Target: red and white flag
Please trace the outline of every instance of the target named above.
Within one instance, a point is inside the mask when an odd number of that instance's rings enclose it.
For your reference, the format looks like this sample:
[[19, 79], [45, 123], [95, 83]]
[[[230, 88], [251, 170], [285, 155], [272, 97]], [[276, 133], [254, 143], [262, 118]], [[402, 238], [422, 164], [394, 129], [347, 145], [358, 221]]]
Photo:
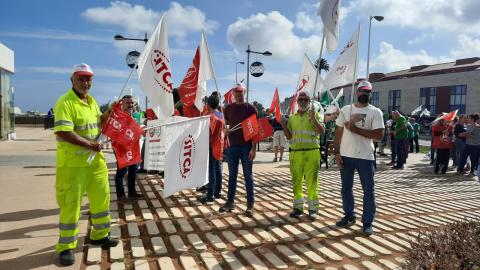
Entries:
[[199, 47], [197, 47], [195, 55], [191, 65], [188, 70], [179, 88], [179, 93], [183, 106], [193, 106], [196, 98], [198, 87], [198, 81], [200, 62], [200, 51]]
[[233, 103], [234, 101], [233, 89], [231, 90], [230, 90], [224, 95], [224, 99], [227, 104], [227, 105]]
[[194, 105], [199, 109], [197, 110], [202, 111], [203, 109], [203, 104], [202, 100], [206, 95], [206, 81], [210, 80], [215, 78], [213, 67], [204, 31], [202, 30], [201, 34], [200, 47], [200, 62], [198, 82], [198, 88], [196, 97]]
[[458, 108], [457, 110], [447, 113], [445, 113], [441, 116], [434, 121], [436, 121], [442, 119], [446, 121], [450, 122], [454, 120], [458, 112]]
[[245, 142], [247, 142], [256, 136], [258, 132], [258, 126], [256, 114], [252, 114], [252, 115], [241, 122], [241, 126], [243, 131], [244, 139]]
[[161, 140], [167, 143], [165, 145], [166, 150], [165, 159], [165, 178], [164, 183], [163, 198], [168, 197], [178, 191], [203, 186], [208, 182], [209, 128], [210, 117], [206, 116], [181, 121], [168, 124], [163, 127], [161, 136]]
[[318, 15], [321, 16], [322, 21], [324, 26], [324, 36], [326, 40], [326, 46], [327, 50], [331, 53], [336, 49], [338, 45], [339, 35], [339, 8], [341, 4], [341, 0], [321, 0], [320, 6], [318, 11]]
[[141, 162], [139, 143], [139, 140], [143, 132], [142, 128], [138, 124], [130, 115], [130, 114], [122, 110], [121, 103], [118, 103], [113, 109], [111, 114], [103, 128], [102, 133], [109, 137], [112, 141], [112, 145], [114, 149], [119, 169], [129, 165]]
[[167, 31], [165, 27], [165, 16], [162, 16], [157, 26], [152, 34], [139, 58], [138, 67], [139, 83], [142, 90], [148, 98], [151, 104], [151, 107], [155, 109], [157, 116], [161, 119], [172, 116], [174, 110], [174, 106], [172, 93], [173, 89], [172, 83]]
[[351, 38], [340, 53], [335, 62], [332, 68], [330, 66], [330, 70], [325, 79], [325, 84], [328, 89], [331, 89], [353, 83], [356, 79], [357, 72], [356, 69], [358, 69], [358, 57], [359, 39], [360, 27], [353, 33], [352, 38]]
[[317, 70], [309, 58], [305, 53], [301, 71], [295, 92], [290, 104], [290, 113], [293, 114], [297, 111], [297, 105], [296, 101], [298, 92], [303, 91], [307, 92], [307, 93], [313, 100], [315, 93], [320, 91], [324, 89], [324, 82], [321, 76], [318, 74], [317, 82], [315, 88], [315, 78]]
[[257, 143], [273, 135], [273, 128], [269, 122], [267, 118], [261, 118], [259, 119], [258, 120], [258, 132], [256, 136], [253, 139], [254, 142]]
[[272, 102], [270, 107], [269, 110], [270, 113], [274, 112], [275, 114], [275, 118], [279, 123], [281, 120], [281, 115], [280, 104], [280, 100], [278, 90], [278, 88], [276, 88]]

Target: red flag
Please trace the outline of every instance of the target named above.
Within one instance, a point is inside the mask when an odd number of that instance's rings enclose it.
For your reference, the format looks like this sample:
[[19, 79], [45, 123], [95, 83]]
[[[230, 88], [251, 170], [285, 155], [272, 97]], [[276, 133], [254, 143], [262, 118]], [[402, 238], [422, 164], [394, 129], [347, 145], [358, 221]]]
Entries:
[[130, 114], [122, 110], [121, 103], [117, 103], [114, 107], [110, 116], [107, 122], [103, 128], [102, 132], [112, 140], [112, 145], [114, 149], [119, 168], [122, 168], [132, 164], [136, 164], [141, 162], [139, 143], [139, 139], [143, 132], [142, 128], [138, 124], [130, 115]]
[[294, 109], [295, 109], [297, 97], [297, 93], [294, 95], [293, 95], [290, 101], [290, 115], [293, 115], [295, 113]]
[[234, 102], [234, 100], [233, 89], [229, 91], [224, 95], [224, 99], [227, 104], [230, 104]]
[[183, 116], [186, 117], [192, 118], [195, 117], [199, 117], [201, 113], [200, 112], [193, 103], [189, 106], [183, 104]]
[[223, 152], [225, 140], [224, 127], [224, 119], [218, 117], [215, 113], [211, 113], [210, 116], [210, 144], [212, 148], [213, 155], [216, 160], [222, 160], [223, 156]]
[[120, 169], [126, 167], [133, 164], [137, 164], [141, 162], [142, 162], [140, 148], [138, 140], [137, 142], [130, 145], [130, 147], [126, 148], [125, 147], [118, 143], [112, 143], [117, 161], [119, 170]]
[[133, 143], [138, 143], [138, 140], [143, 132], [142, 128], [138, 124], [130, 115], [130, 114], [122, 110], [121, 103], [117, 103], [119, 104], [115, 105], [109, 118], [103, 129], [102, 133], [111, 138], [112, 142], [120, 144], [126, 148]]
[[276, 88], [274, 96], [269, 110], [270, 114], [271, 112], [275, 112], [275, 117], [278, 122], [282, 121], [281, 120], [280, 102], [278, 90], [278, 88]]
[[241, 124], [243, 131], [245, 143], [246, 142], [250, 140], [256, 136], [258, 132], [258, 126], [256, 114], [252, 114], [252, 115], [241, 122]]
[[458, 110], [458, 109], [442, 116], [442, 118], [446, 121], [450, 122], [453, 121], [457, 114]]
[[179, 88], [179, 92], [182, 103], [185, 106], [193, 106], [196, 97], [198, 85], [199, 70], [200, 60], [200, 54], [199, 47], [197, 47], [196, 53], [191, 65], [188, 70]]
[[154, 109], [148, 108], [147, 107], [146, 114], [146, 118], [149, 120], [154, 120], [158, 119], [158, 118], [153, 110]]
[[270, 124], [267, 118], [262, 118], [258, 120], [258, 131], [257, 136], [254, 137], [253, 140], [256, 144], [257, 143], [260, 141], [273, 135], [273, 128]]

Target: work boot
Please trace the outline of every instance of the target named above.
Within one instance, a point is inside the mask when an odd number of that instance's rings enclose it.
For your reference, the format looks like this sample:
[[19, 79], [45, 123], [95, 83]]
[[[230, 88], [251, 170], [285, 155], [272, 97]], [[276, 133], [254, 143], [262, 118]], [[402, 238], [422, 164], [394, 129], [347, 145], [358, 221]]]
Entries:
[[74, 264], [75, 260], [74, 253], [72, 249], [68, 249], [70, 250], [65, 250], [59, 253], [59, 261], [61, 265], [65, 266], [69, 266]]
[[317, 210], [309, 210], [308, 212], [308, 216], [310, 220], [315, 221], [317, 217]]
[[108, 236], [98, 240], [90, 240], [90, 244], [95, 245], [99, 245], [103, 248], [109, 248], [117, 246], [119, 242], [118, 240], [111, 238]]
[[295, 208], [294, 208], [292, 212], [288, 215], [292, 218], [298, 218], [296, 219], [300, 218], [300, 217], [303, 213], [303, 211], [299, 209]]
[[248, 217], [252, 217], [253, 215], [253, 203], [247, 203], [247, 208], [245, 212], [245, 215]]
[[370, 236], [374, 233], [373, 228], [370, 224], [369, 226], [364, 226], [362, 230], [364, 235], [368, 237], [369, 236]]
[[228, 212], [232, 212], [233, 209], [234, 211], [235, 206], [233, 202], [229, 201], [227, 201], [223, 206], [219, 208], [219, 212], [221, 213]]
[[212, 199], [208, 199], [207, 196], [199, 196], [197, 197], [197, 201], [198, 201], [203, 204], [205, 205], [209, 205], [213, 204], [214, 200], [212, 197]]

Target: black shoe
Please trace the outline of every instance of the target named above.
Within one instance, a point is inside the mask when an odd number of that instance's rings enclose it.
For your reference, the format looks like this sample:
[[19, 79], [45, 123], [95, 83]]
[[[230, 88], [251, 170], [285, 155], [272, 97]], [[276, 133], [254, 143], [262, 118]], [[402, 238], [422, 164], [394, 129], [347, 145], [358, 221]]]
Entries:
[[339, 227], [343, 228], [347, 228], [355, 224], [356, 222], [356, 218], [354, 217], [348, 217], [344, 216], [340, 221], [336, 222], [336, 226]]
[[118, 240], [111, 238], [108, 236], [98, 240], [90, 240], [90, 244], [95, 245], [99, 245], [103, 247], [101, 248], [108, 248], [117, 246], [119, 242]]
[[127, 204], [128, 202], [128, 198], [127, 200], [126, 196], [122, 196], [117, 198], [117, 202], [120, 204]]
[[387, 156], [387, 154], [383, 153], [379, 153], [379, 155], [385, 157], [383, 156]]
[[392, 169], [397, 170], [402, 170], [405, 168], [402, 166], [393, 166]]
[[134, 194], [129, 194], [129, 199], [139, 199], [145, 197], [141, 194], [137, 193], [132, 193]]
[[234, 211], [235, 206], [233, 202], [227, 201], [223, 206], [219, 208], [219, 212], [223, 213], [224, 212], [232, 212], [233, 209]]
[[198, 187], [196, 190], [196, 191], [201, 192], [206, 192], [208, 188], [208, 185], [203, 185], [205, 186]]
[[317, 218], [317, 210], [309, 210], [308, 212], [308, 216], [310, 220], [315, 221]]
[[300, 218], [300, 217], [303, 213], [303, 211], [299, 209], [295, 208], [294, 208], [292, 212], [290, 212], [289, 216], [292, 218], [298, 218], [296, 219]]
[[216, 195], [214, 195], [214, 198], [217, 199], [221, 199], [223, 196], [220, 194]]
[[142, 168], [138, 170], [137, 173], [147, 173], [147, 170], [146, 170]]
[[213, 204], [214, 200], [213, 199], [209, 199], [205, 196], [198, 196], [197, 199], [199, 202], [205, 205]]
[[61, 252], [60, 251], [59, 258], [60, 264], [64, 266], [69, 266], [74, 264], [75, 263], [75, 259], [73, 250], [71, 249], [67, 250], [65, 250]]
[[245, 212], [245, 215], [248, 217], [252, 217], [253, 215], [253, 205], [251, 206], [247, 206], [247, 208]]

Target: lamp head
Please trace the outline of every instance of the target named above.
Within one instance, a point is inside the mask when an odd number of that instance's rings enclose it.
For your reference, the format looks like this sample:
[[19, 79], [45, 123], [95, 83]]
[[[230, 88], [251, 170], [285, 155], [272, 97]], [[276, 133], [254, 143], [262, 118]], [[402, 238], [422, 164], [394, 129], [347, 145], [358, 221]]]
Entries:
[[236, 63], [242, 64], [246, 64], [245, 63], [244, 61], [240, 61]]
[[384, 17], [385, 16], [372, 16], [374, 19], [380, 22], [381, 21], [383, 21]]
[[273, 55], [272, 54], [270, 51], [266, 51], [262, 53], [262, 55], [269, 56]]
[[121, 35], [115, 35], [114, 38], [116, 40], [124, 40], [125, 38]]

